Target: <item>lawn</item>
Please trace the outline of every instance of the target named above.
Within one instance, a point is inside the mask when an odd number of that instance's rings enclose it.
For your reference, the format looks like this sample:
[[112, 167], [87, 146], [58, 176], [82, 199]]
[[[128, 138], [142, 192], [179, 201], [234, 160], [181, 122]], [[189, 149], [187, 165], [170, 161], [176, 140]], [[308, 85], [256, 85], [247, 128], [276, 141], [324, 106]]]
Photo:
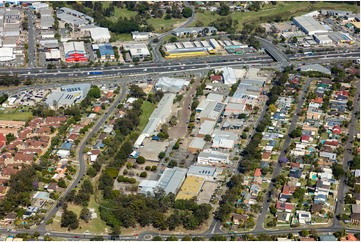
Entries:
[[166, 20], [162, 18], [152, 18], [147, 20], [147, 23], [152, 25], [155, 29], [154, 32], [161, 33], [166, 32], [176, 27], [187, 20], [186, 18], [178, 19], [174, 19], [174, 18], [167, 20]]
[[131, 34], [127, 33], [119, 34], [115, 33], [111, 33], [112, 37], [117, 41], [132, 41], [133, 39]]
[[1, 111], [0, 114], [0, 120], [4, 120], [21, 121], [26, 121], [31, 120], [33, 116], [32, 113], [33, 112], [22, 112], [18, 111], [12, 112], [7, 112]]
[[[89, 203], [89, 208], [94, 208], [96, 213], [97, 213], [97, 218], [93, 219], [88, 223], [82, 220], [79, 220], [80, 224], [78, 229], [72, 231], [72, 232], [77, 233], [83, 233], [87, 231], [91, 233], [99, 234], [101, 233], [105, 233], [105, 228], [107, 228], [107, 231], [111, 231], [109, 227], [107, 226], [105, 222], [100, 219], [99, 208], [99, 206], [92, 195], [90, 202]], [[64, 228], [60, 227], [60, 222], [61, 218], [57, 216], [54, 220], [53, 224], [47, 226], [49, 230], [60, 231], [66, 232], [68, 228]], [[79, 215], [82, 208], [83, 207], [74, 204], [68, 203], [68, 210], [75, 212], [79, 217]]]
[[[120, 17], [123, 18], [125, 17], [129, 19], [132, 17], [134, 17], [138, 14], [137, 13], [136, 11], [132, 11], [128, 10], [125, 8], [119, 8], [115, 7], [114, 12], [114, 16], [108, 17], [109, 20], [113, 21], [117, 21]], [[103, 7], [104, 8], [108, 8], [111, 2], [109, 1], [104, 1], [103, 3], [102, 1]]]
[[[289, 1], [287, 2], [277, 2], [277, 5], [273, 6], [272, 4], [265, 5], [263, 9], [257, 12], [235, 12], [229, 15], [235, 20], [236, 18], [239, 22], [238, 31], [242, 30], [244, 24], [249, 24], [256, 25], [262, 23], [267, 22], [267, 19], [271, 19], [278, 15], [282, 17], [287, 16], [291, 17], [301, 15], [315, 10], [326, 9], [353, 10], [351, 11], [358, 13], [360, 8], [355, 4], [351, 5], [346, 3], [324, 2], [316, 2], [312, 3], [308, 2], [295, 2]], [[196, 13], [196, 21], [194, 21], [193, 26], [197, 21], [201, 21], [205, 27], [206, 26], [216, 19], [222, 16], [212, 14], [210, 11], [205, 11], [201, 13], [200, 12]]]
[[147, 124], [149, 120], [149, 118], [152, 113], [156, 107], [156, 105], [147, 101], [145, 101], [142, 106], [141, 109], [142, 109], [142, 113], [140, 117], [140, 121], [139, 130], [143, 130]]

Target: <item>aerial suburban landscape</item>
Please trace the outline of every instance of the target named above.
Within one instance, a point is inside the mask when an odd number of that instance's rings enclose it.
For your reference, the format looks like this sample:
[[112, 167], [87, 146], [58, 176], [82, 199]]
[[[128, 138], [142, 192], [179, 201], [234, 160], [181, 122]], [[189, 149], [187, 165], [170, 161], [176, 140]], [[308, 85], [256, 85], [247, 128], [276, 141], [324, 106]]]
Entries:
[[130, 241], [360, 241], [360, 2], [281, 1], [118, 1], [1, 1], [0, 9], [0, 240], [9, 241], [90, 241], [118, 240]]

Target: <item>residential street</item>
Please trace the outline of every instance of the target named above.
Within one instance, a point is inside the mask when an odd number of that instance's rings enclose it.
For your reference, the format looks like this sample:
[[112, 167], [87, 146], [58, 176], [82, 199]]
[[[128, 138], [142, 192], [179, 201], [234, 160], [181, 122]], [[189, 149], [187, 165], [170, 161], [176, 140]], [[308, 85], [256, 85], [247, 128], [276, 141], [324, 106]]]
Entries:
[[[285, 150], [286, 151], [289, 146], [291, 141], [291, 137], [289, 135], [296, 127], [297, 122], [299, 117], [298, 114], [300, 111], [304, 102], [307, 92], [308, 89], [312, 80], [312, 79], [309, 78], [304, 85], [302, 90], [299, 96], [297, 107], [294, 112], [294, 116], [293, 116], [289, 130], [281, 152], [280, 157], [284, 157], [286, 154]], [[264, 227], [263, 226], [270, 203], [268, 201], [269, 197], [268, 194], [273, 188], [274, 184], [272, 181], [269, 185], [268, 189], [264, 198], [262, 207], [262, 211], [257, 219], [256, 227], [255, 227], [254, 231], [265, 231]], [[275, 169], [273, 173], [272, 178], [273, 179], [279, 175], [282, 167], [277, 163]]]

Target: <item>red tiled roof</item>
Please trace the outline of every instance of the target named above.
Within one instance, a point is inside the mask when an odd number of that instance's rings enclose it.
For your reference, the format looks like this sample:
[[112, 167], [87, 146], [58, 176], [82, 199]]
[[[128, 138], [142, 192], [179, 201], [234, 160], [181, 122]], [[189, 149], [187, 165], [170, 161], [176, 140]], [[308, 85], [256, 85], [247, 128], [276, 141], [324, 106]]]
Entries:
[[295, 186], [291, 186], [285, 185], [282, 190], [283, 195], [284, 194], [288, 194], [286, 195], [290, 194], [294, 194], [292, 193], [294, 192], [296, 188]]
[[277, 202], [276, 207], [277, 209], [282, 210], [293, 210], [294, 206], [291, 204], [287, 203]]
[[45, 120], [45, 121], [47, 124], [52, 123], [60, 123], [65, 122], [67, 118], [64, 116], [60, 116], [62, 117], [47, 117]]
[[1, 148], [5, 145], [6, 141], [6, 139], [3, 133], [0, 133], [0, 148]]
[[338, 141], [336, 140], [326, 140], [324, 143], [324, 145], [334, 146], [338, 146]]
[[210, 76], [210, 79], [213, 81], [222, 81], [222, 76], [220, 75], [212, 75], [214, 76]]
[[18, 137], [22, 139], [28, 138], [27, 137], [27, 135], [32, 133], [32, 129], [30, 128], [26, 128], [28, 129], [25, 129], [19, 133]]
[[324, 103], [323, 102], [323, 98], [319, 97], [316, 98], [310, 101], [312, 102], [320, 104]]
[[354, 235], [354, 234], [349, 233], [347, 236], [347, 240], [350, 241], [359, 241]]
[[79, 137], [79, 135], [74, 133], [73, 133], [69, 135], [68, 139], [75, 140]]
[[34, 157], [34, 154], [24, 154], [18, 153], [14, 156], [14, 160], [16, 161], [29, 162], [33, 161]]
[[294, 162], [293, 162], [290, 164], [291, 168], [300, 168], [300, 163]]
[[338, 91], [337, 90], [336, 95], [347, 96], [348, 97], [349, 96], [349, 92], [344, 90], [345, 91]]
[[8, 176], [14, 175], [21, 170], [17, 169], [11, 168], [4, 168], [2, 171], [2, 173], [3, 175]]
[[260, 168], [257, 168], [254, 173], [254, 176], [257, 177], [261, 176], [262, 175], [261, 170]]
[[91, 150], [92, 155], [98, 155], [102, 152], [100, 150]]
[[92, 110], [97, 113], [101, 110], [101, 107], [99, 106], [96, 107]]
[[340, 134], [341, 132], [341, 128], [337, 125], [333, 127], [332, 132], [334, 134]]
[[107, 98], [109, 98], [113, 96], [113, 92], [108, 92], [106, 95]]
[[40, 127], [37, 131], [36, 133], [41, 134], [50, 134], [51, 132], [51, 131], [50, 127], [46, 126], [42, 126], [44, 127]]
[[301, 140], [302, 141], [309, 141], [311, 137], [310, 135], [302, 135]]
[[262, 155], [262, 159], [266, 159], [266, 160], [270, 158], [272, 154], [270, 153], [272, 152], [264, 152]]

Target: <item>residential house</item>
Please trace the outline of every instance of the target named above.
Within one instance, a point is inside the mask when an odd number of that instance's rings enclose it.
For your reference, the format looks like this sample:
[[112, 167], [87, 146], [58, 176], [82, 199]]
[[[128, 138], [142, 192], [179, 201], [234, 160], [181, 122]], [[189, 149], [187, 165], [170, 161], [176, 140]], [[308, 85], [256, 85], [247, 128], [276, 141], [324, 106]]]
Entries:
[[294, 208], [294, 207], [295, 206], [290, 203], [281, 202], [277, 202], [276, 207], [277, 211], [281, 211], [280, 212], [284, 211], [289, 212], [291, 213]]
[[310, 224], [311, 222], [311, 213], [307, 211], [296, 211], [297, 216], [298, 220], [299, 223], [302, 224]]
[[278, 224], [279, 223], [289, 223], [290, 221], [291, 213], [286, 212], [282, 211], [284, 212], [277, 212], [276, 215]]
[[337, 239], [334, 235], [330, 234], [326, 234], [328, 235], [320, 235], [319, 238], [320, 241], [337, 241]]
[[323, 115], [323, 111], [317, 108], [313, 108], [311, 107], [309, 108], [308, 109], [306, 115], [307, 119], [316, 120], [321, 120], [321, 118]]
[[354, 224], [358, 224], [356, 225], [360, 224], [360, 205], [358, 204], [352, 204], [351, 207], [351, 223]]
[[232, 217], [233, 224], [236, 225], [244, 224], [247, 221], [248, 217], [247, 215], [237, 214], [233, 214]]

